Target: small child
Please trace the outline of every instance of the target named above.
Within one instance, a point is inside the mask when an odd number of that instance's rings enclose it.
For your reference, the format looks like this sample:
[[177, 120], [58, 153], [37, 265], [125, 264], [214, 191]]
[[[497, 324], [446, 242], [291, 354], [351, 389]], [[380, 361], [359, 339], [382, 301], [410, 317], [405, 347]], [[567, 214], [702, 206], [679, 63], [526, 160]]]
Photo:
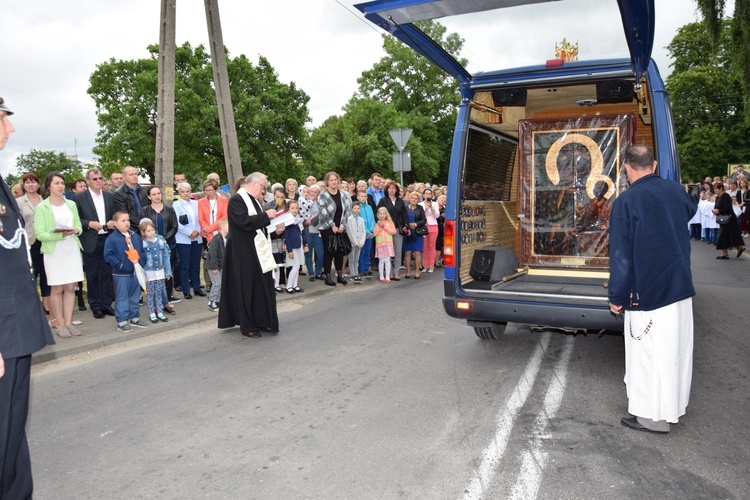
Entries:
[[211, 283], [211, 288], [208, 299], [209, 301], [208, 306], [210, 310], [217, 311], [219, 307], [222, 280], [223, 258], [228, 232], [228, 219], [224, 218], [219, 221], [219, 234], [214, 237], [209, 244], [208, 251], [208, 257], [205, 264]]
[[147, 328], [146, 324], [139, 319], [139, 301], [141, 288], [135, 274], [135, 263], [144, 264], [146, 259], [137, 250], [143, 246], [142, 237], [130, 230], [130, 224], [128, 212], [118, 211], [113, 214], [116, 230], [107, 237], [104, 248], [104, 260], [111, 266], [113, 275], [115, 292], [115, 318], [118, 324], [117, 329], [125, 333], [133, 331], [133, 327], [142, 328]]
[[395, 256], [393, 237], [396, 233], [396, 229], [388, 211], [385, 207], [380, 207], [377, 212], [377, 221], [374, 228], [375, 246], [375, 255], [379, 260], [379, 265], [380, 281], [386, 283], [392, 282], [389, 277], [391, 273], [391, 258]]
[[149, 313], [149, 318], [152, 323], [157, 323], [158, 321], [167, 322], [168, 318], [163, 315], [163, 296], [165, 292], [165, 280], [170, 279], [172, 275], [168, 245], [165, 239], [156, 233], [156, 227], [151, 219], [145, 218], [140, 221], [139, 226], [143, 241], [142, 248], [146, 262], [143, 267], [147, 278], [147, 305]]
[[360, 215], [361, 206], [357, 203], [354, 203], [351, 210], [352, 214], [346, 222], [346, 232], [352, 244], [352, 250], [349, 256], [349, 262], [352, 263], [350, 268], [353, 275], [351, 279], [356, 283], [362, 283], [362, 278], [359, 274], [358, 266], [359, 258], [361, 250], [366, 242], [366, 232], [364, 219]]
[[[282, 285], [286, 283], [286, 275], [283, 267], [285, 259], [286, 248], [284, 242], [284, 233], [286, 229], [284, 225], [280, 223], [275, 231], [270, 233], [270, 237], [273, 256], [278, 267], [272, 271], [275, 289], [279, 293], [283, 291]], [[273, 200], [266, 203], [263, 207], [264, 210], [271, 208], [275, 209], [277, 217], [288, 211], [288, 206], [286, 198], [286, 191], [281, 187], [277, 187], [273, 193]]]
[[365, 223], [366, 237], [367, 240], [360, 251], [358, 275], [362, 276], [371, 276], [370, 268], [371, 254], [373, 250], [373, 231], [375, 224], [375, 216], [372, 208], [367, 201], [367, 193], [361, 190], [357, 195], [358, 203], [360, 207], [360, 215], [363, 219]]
[[304, 292], [298, 285], [298, 279], [301, 267], [305, 260], [305, 253], [309, 253], [309, 248], [306, 235], [304, 231], [303, 220], [299, 214], [299, 203], [293, 199], [288, 202], [288, 209], [295, 218], [295, 223], [287, 226], [284, 235], [284, 240], [287, 253], [286, 266], [290, 268], [288, 273], [286, 289], [287, 293]]

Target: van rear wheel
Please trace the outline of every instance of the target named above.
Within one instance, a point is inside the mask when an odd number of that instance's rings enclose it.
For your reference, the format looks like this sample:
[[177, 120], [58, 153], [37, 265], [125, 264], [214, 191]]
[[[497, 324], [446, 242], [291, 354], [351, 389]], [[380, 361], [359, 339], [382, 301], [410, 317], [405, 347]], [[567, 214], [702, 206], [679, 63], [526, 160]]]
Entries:
[[506, 328], [507, 323], [492, 323], [492, 326], [482, 327], [474, 327], [475, 333], [478, 337], [484, 340], [496, 340], [503, 334]]

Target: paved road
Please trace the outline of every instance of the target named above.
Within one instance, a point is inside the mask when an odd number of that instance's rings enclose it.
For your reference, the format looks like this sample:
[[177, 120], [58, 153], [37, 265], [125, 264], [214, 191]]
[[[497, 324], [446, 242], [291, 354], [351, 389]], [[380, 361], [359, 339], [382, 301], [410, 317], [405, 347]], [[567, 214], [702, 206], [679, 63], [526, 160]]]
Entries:
[[567, 336], [512, 327], [500, 341], [479, 341], [462, 322], [447, 317], [440, 308], [441, 277], [438, 273], [416, 282], [338, 290], [305, 303], [285, 302], [281, 307], [282, 334], [247, 340], [235, 330], [219, 331], [210, 323], [196, 323], [171, 336], [159, 335], [101, 349], [74, 359], [44, 363], [34, 366], [32, 419], [29, 428], [38, 499], [82, 498], [250, 498], [268, 499], [501, 498], [748, 498], [750, 494], [750, 431], [746, 428], [750, 397], [750, 342], [746, 327], [748, 259], [716, 261], [713, 249], [694, 242], [694, 265], [697, 288], [695, 368], [692, 397], [686, 418], [666, 437], [628, 431], [618, 423], [626, 410], [621, 336]]

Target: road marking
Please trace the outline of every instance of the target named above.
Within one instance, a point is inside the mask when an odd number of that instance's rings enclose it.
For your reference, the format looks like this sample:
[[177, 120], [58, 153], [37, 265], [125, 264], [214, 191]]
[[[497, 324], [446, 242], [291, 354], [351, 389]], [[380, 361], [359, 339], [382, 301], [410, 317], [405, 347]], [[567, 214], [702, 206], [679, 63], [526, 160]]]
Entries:
[[529, 444], [529, 449], [522, 451], [522, 462], [518, 477], [509, 498], [523, 500], [536, 498], [541, 484], [543, 473], [548, 461], [548, 453], [542, 450], [543, 438], [547, 437], [545, 433], [550, 419], [554, 418], [560, 406], [566, 385], [567, 370], [573, 349], [575, 339], [571, 336], [566, 336], [566, 340], [560, 357], [556, 364], [552, 379], [546, 392], [542, 410], [538, 414], [533, 424]]
[[466, 488], [463, 496], [464, 500], [486, 498], [485, 492], [490, 486], [496, 474], [498, 465], [506, 448], [514, 422], [520, 410], [524, 405], [534, 383], [550, 340], [550, 333], [544, 333], [541, 338], [518, 383], [514, 389], [504, 408], [498, 414], [496, 420], [496, 429], [493, 438], [487, 447], [483, 450], [481, 463], [475, 470], [469, 483]]

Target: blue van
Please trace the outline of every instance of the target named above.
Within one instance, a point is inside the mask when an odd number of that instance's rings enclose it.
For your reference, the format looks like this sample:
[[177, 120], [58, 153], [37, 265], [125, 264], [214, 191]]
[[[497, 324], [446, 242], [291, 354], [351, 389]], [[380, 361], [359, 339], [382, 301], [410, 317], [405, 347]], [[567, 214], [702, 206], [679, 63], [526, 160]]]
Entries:
[[[445, 271], [443, 304], [448, 315], [466, 320], [480, 338], [495, 339], [509, 323], [575, 331], [622, 330], [622, 322], [611, 315], [606, 301], [609, 272], [608, 220], [613, 200], [628, 186], [621, 158], [629, 144], [646, 144], [654, 149], [660, 176], [680, 182], [679, 167], [669, 98], [651, 54], [654, 37], [654, 1], [648, 0], [379, 0], [358, 5], [366, 18], [436, 64], [457, 80], [460, 96], [449, 171], [444, 245]], [[469, 62], [466, 68], [419, 28], [419, 22], [434, 19], [465, 38]], [[563, 35], [572, 29], [579, 38], [574, 44]], [[550, 57], [539, 56], [538, 45], [548, 47]], [[498, 60], [497, 66], [486, 68], [489, 59]], [[471, 37], [481, 40], [475, 45], [468, 45]]]

